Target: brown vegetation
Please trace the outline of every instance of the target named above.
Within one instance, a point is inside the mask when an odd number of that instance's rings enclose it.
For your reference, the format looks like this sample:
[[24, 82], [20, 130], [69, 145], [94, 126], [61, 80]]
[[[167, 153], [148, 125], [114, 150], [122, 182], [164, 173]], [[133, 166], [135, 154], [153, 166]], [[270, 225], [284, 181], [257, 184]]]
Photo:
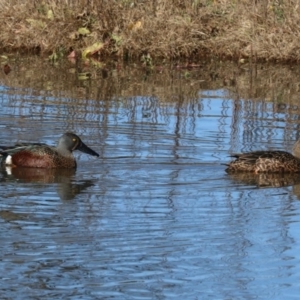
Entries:
[[211, 56], [236, 59], [247, 58], [253, 60], [300, 61], [300, 9], [298, 0], [258, 0], [148, 0], [44, 0], [0, 0], [1, 18], [0, 27], [1, 31], [0, 40], [0, 48], [10, 51], [14, 50], [37, 51], [43, 53], [68, 54], [72, 49], [83, 52], [87, 55], [99, 54], [103, 56], [117, 57], [122, 59], [131, 58], [143, 59], [145, 63], [152, 64], [154, 59], [159, 58], [172, 59]]

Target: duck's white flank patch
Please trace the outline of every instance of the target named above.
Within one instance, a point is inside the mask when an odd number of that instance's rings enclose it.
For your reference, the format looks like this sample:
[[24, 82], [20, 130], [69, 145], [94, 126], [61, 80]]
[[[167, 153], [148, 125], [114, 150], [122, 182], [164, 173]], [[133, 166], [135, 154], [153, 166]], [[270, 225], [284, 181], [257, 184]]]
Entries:
[[12, 165], [12, 157], [13, 156], [9, 155], [6, 157], [5, 164], [8, 165]]

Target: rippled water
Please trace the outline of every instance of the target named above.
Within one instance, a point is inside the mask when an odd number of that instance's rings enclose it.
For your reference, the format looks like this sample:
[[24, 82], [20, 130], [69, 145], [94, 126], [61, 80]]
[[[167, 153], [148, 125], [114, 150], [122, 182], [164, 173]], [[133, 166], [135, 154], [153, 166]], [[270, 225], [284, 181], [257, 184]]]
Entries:
[[[164, 74], [153, 74], [145, 78], [135, 70], [117, 74], [113, 72], [106, 78], [91, 79], [83, 84], [73, 80], [72, 74], [57, 72], [52, 83], [47, 76], [18, 85], [24, 75], [16, 63], [14, 74], [2, 75], [0, 123], [1, 145], [25, 141], [55, 143], [64, 131], [75, 131], [85, 143], [100, 154], [99, 159], [75, 152], [78, 165], [77, 170], [2, 169], [0, 176], [0, 232], [1, 236], [0, 263], [2, 274], [0, 286], [2, 299], [254, 299], [297, 299], [300, 291], [299, 280], [300, 268], [300, 193], [298, 176], [284, 178], [275, 176], [269, 177], [230, 176], [224, 172], [230, 153], [261, 149], [273, 149], [289, 150], [298, 136], [298, 108], [285, 97], [280, 104], [265, 99], [244, 99], [238, 90], [214, 82], [202, 81], [202, 69], [189, 71], [190, 79], [184, 76], [186, 71], [170, 71], [179, 81], [165, 94], [161, 83]], [[120, 88], [111, 90], [110, 81]], [[191, 87], [192, 80], [197, 80], [198, 86]], [[61, 92], [54, 92], [54, 85]], [[131, 81], [129, 74], [137, 81]]]

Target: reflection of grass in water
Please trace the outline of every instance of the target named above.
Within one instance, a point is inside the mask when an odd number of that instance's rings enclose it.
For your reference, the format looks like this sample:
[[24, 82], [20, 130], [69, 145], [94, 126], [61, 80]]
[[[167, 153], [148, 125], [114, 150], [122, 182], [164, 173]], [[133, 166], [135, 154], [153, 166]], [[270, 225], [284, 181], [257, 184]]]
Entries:
[[124, 58], [140, 58], [144, 55], [151, 55], [151, 58], [173, 58], [210, 55], [220, 55], [225, 57], [262, 59], [273, 60], [299, 60], [300, 56], [298, 41], [294, 36], [299, 36], [299, 15], [296, 9], [297, 1], [270, 1], [264, 0], [258, 1], [248, 0], [244, 1], [218, 0], [211, 1], [197, 0], [117, 1], [61, 1], [47, 0], [42, 2], [37, 0], [33, 1], [13, 0], [0, 2], [2, 14], [6, 20], [0, 24], [1, 33], [0, 42], [6, 49], [13, 49], [32, 50], [40, 52], [56, 52], [57, 57], [71, 49], [83, 50], [97, 43], [104, 43], [99, 52], [104, 55], [112, 55]]
[[[122, 65], [120, 69], [110, 61], [104, 76], [99, 72], [95, 72], [94, 77], [83, 82], [77, 80], [76, 76], [68, 69], [73, 66], [69, 64], [49, 68], [48, 63], [35, 58], [24, 58], [12, 66], [13, 71], [7, 75], [0, 71], [0, 79], [9, 89], [5, 89], [5, 97], [0, 98], [0, 103], [6, 112], [6, 124], [15, 124], [15, 116], [27, 116], [21, 119], [23, 123], [31, 115], [31, 125], [41, 129], [41, 120], [54, 120], [62, 128], [82, 130], [81, 122], [85, 120], [91, 130], [98, 131], [99, 123], [104, 130], [108, 124], [127, 122], [145, 124], [168, 124], [170, 130], [179, 132], [198, 122], [208, 121], [208, 117], [202, 118], [202, 110], [207, 110], [206, 103], [210, 102], [210, 107], [218, 105], [216, 111], [220, 110], [218, 119], [209, 118], [219, 123], [221, 131], [230, 126], [232, 133], [232, 151], [236, 152], [269, 149], [266, 144], [266, 132], [270, 140], [276, 138], [286, 142], [285, 149], [297, 140], [294, 136], [297, 119], [300, 113], [298, 103], [300, 70], [289, 66], [263, 65], [220, 63], [199, 64], [193, 68], [182, 63], [176, 65], [155, 67], [150, 70], [144, 67]], [[288, 123], [282, 130], [282, 122]], [[187, 71], [190, 76], [185, 76]], [[251, 149], [252, 144], [255, 148]]]
[[[25, 58], [12, 65], [13, 70], [8, 76], [0, 71], [0, 79], [3, 84], [17, 88], [17, 94], [22, 96], [16, 96], [16, 89], [6, 90], [6, 93], [12, 93], [15, 102], [20, 101], [26, 102], [30, 101], [39, 103], [46, 100], [35, 96], [34, 90], [44, 90], [48, 105], [66, 105], [66, 98], [76, 98], [76, 101], [67, 101], [72, 106], [91, 99], [109, 101], [113, 98], [121, 102], [124, 98], [140, 96], [150, 97], [154, 95], [161, 102], [175, 103], [179, 101], [186, 103], [197, 101], [202, 90], [209, 90], [224, 89], [227, 94], [228, 98], [237, 99], [263, 100], [280, 104], [285, 103], [295, 111], [299, 97], [300, 86], [297, 79], [300, 75], [300, 70], [289, 66], [263, 65], [253, 65], [249, 64], [237, 65], [230, 63], [200, 63], [194, 66], [184, 63], [178, 63], [170, 66], [166, 65], [155, 66], [150, 70], [144, 67], [139, 67], [128, 65], [124, 65], [120, 68], [111, 61], [103, 71], [105, 75], [92, 67], [84, 69], [92, 74], [92, 78], [83, 81], [79, 81], [73, 71], [73, 66], [69, 64], [62, 64], [55, 68], [49, 67], [45, 61], [34, 58]], [[41, 78], [41, 69], [43, 73]]]

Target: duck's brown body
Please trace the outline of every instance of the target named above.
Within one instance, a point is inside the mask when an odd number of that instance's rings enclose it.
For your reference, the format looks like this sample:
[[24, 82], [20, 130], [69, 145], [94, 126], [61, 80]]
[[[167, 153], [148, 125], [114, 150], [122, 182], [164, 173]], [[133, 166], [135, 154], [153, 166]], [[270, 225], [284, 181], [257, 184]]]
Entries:
[[292, 154], [284, 151], [257, 151], [253, 152], [241, 154], [237, 154], [233, 155], [236, 159], [229, 164], [226, 170], [228, 172], [246, 172], [244, 171], [258, 173], [262, 172], [277, 173], [300, 173], [300, 159], [296, 157]]

